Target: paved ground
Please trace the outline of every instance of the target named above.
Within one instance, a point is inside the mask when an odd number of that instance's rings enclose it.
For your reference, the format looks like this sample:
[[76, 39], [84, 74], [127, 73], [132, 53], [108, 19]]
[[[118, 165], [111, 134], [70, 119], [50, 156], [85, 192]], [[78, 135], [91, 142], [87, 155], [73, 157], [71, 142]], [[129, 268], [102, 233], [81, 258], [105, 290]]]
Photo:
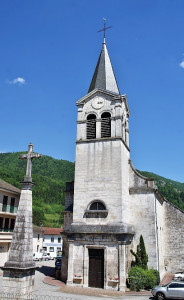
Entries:
[[[152, 297], [150, 292], [143, 293], [129, 292], [123, 293], [114, 291], [110, 291], [99, 289], [73, 287], [69, 287], [60, 281], [55, 279], [55, 272], [54, 267], [55, 261], [44, 261], [40, 262], [37, 262], [37, 267], [35, 275], [34, 293], [35, 295], [60, 296], [64, 300], [103, 300], [101, 299], [107, 300], [111, 299], [130, 300], [153, 300], [154, 298]], [[1, 292], [2, 273], [0, 270], [0, 290]]]
[[105, 300], [114, 299], [137, 300], [144, 300], [153, 299], [150, 292], [147, 292], [147, 295], [143, 295], [135, 293], [123, 293], [114, 291], [110, 291], [99, 289], [85, 288], [73, 287], [69, 287], [62, 283], [61, 281], [54, 278], [55, 273], [54, 268], [54, 261], [47, 261], [45, 262], [37, 262], [37, 268], [35, 278], [34, 294], [39, 295], [50, 295], [61, 296], [65, 299], [84, 300], [82, 299], [89, 300], [100, 300], [104, 299]]

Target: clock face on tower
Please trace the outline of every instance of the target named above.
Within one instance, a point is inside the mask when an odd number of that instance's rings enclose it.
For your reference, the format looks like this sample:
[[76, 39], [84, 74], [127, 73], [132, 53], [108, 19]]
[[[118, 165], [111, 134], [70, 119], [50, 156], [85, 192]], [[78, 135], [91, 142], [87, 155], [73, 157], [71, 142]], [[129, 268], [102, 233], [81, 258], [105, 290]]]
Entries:
[[95, 109], [99, 109], [103, 107], [104, 105], [104, 99], [101, 97], [98, 96], [94, 98], [92, 102], [92, 107]]

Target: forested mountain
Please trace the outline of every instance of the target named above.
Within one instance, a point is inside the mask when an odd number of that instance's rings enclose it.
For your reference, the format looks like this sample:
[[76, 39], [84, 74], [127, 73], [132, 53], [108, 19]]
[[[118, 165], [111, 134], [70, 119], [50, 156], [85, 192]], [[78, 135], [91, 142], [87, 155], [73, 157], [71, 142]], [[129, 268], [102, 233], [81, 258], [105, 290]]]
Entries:
[[155, 180], [155, 183], [158, 188], [158, 189], [165, 199], [166, 199], [181, 209], [184, 210], [184, 183], [182, 183], [165, 178], [153, 173], [144, 171], [137, 171], [141, 174], [147, 177], [156, 179]]
[[[35, 185], [33, 188], [33, 219], [35, 224], [39, 225], [43, 224], [44, 226], [53, 227], [57, 227], [61, 226], [62, 222], [62, 212], [64, 209], [64, 200], [65, 182], [73, 180], [74, 176], [74, 163], [68, 161], [55, 159], [44, 155], [39, 159], [34, 159], [32, 167], [32, 178]], [[17, 152], [13, 153], [0, 153], [0, 178], [17, 187], [21, 189], [21, 185], [20, 182], [24, 180], [26, 169], [27, 161], [18, 158], [20, 154], [24, 154], [26, 152]]]
[[[65, 182], [74, 180], [74, 163], [68, 161], [55, 159], [44, 155], [39, 159], [35, 159], [33, 162], [32, 174], [33, 182], [35, 182], [35, 186], [33, 188], [33, 220], [36, 225], [42, 225], [50, 227], [60, 227], [62, 224], [62, 212], [64, 209], [64, 200]], [[26, 160], [21, 160], [17, 157], [26, 152], [18, 152], [14, 153], [0, 153], [0, 178], [21, 189], [21, 186], [20, 182], [24, 179], [26, 168]], [[184, 210], [184, 183], [174, 181], [149, 172], [137, 171], [144, 176], [154, 178], [157, 186], [164, 198], [171, 202], [180, 208]]]

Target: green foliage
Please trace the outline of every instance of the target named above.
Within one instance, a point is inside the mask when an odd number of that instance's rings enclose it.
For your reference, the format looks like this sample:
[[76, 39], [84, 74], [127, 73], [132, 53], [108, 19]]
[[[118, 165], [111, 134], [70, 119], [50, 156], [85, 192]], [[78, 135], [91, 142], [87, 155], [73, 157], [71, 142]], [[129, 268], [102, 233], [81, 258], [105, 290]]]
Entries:
[[152, 273], [155, 277], [156, 281], [155, 284], [158, 285], [160, 284], [160, 275], [159, 271], [154, 269], [151, 269], [148, 271], [152, 272]]
[[147, 255], [145, 246], [143, 237], [142, 236], [141, 234], [140, 238], [140, 242], [137, 246], [137, 253], [136, 253], [132, 250], [130, 250], [130, 251], [135, 258], [135, 262], [133, 262], [133, 266], [136, 266], [141, 267], [141, 268], [146, 270], [147, 268], [148, 259], [148, 255]]
[[144, 289], [145, 281], [145, 275], [144, 271], [141, 267], [135, 266], [133, 267], [132, 267], [128, 273], [128, 279], [130, 287], [130, 289], [136, 291], [141, 291], [139, 290]]
[[[74, 178], [74, 163], [67, 161], [54, 159], [50, 157], [43, 155], [41, 159], [36, 159], [33, 161], [32, 174], [33, 182], [35, 182], [35, 186], [33, 188], [33, 223], [39, 226], [42, 225], [50, 227], [60, 227], [63, 221], [62, 217], [62, 213], [64, 209], [64, 197], [65, 185], [66, 181], [72, 181]], [[21, 189], [21, 185], [20, 182], [24, 179], [26, 168], [26, 160], [19, 160], [19, 155], [26, 152], [17, 152], [15, 153], [0, 153], [0, 178], [17, 187]]]
[[44, 224], [45, 220], [45, 218], [44, 213], [42, 209], [38, 207], [33, 207], [33, 223], [37, 225], [38, 226], [42, 226]]
[[157, 270], [149, 269], [151, 270], [146, 270], [140, 267], [136, 266], [133, 266], [128, 273], [128, 279], [129, 285], [131, 290], [140, 291], [141, 289], [145, 289], [148, 290], [152, 288], [156, 285], [158, 281], [157, 280], [159, 273]]
[[158, 189], [164, 198], [172, 203], [181, 209], [184, 210], [184, 183], [182, 183], [165, 178], [150, 172], [137, 171], [141, 174], [149, 178], [154, 178], [156, 184], [158, 188]]
[[156, 284], [156, 278], [153, 272], [151, 271], [153, 270], [144, 270], [145, 280], [144, 285], [144, 289], [148, 290], [153, 288]]

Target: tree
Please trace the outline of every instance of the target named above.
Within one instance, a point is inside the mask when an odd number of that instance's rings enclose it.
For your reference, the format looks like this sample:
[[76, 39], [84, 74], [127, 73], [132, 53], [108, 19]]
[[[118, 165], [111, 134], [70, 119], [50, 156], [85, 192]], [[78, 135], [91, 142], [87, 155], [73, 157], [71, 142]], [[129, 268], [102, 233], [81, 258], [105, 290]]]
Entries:
[[137, 253], [136, 253], [132, 250], [130, 250], [130, 251], [135, 258], [135, 261], [133, 263], [134, 266], [137, 266], [142, 268], [146, 270], [148, 267], [147, 268], [148, 259], [148, 255], [147, 255], [145, 246], [143, 237], [141, 234], [140, 239], [140, 241], [138, 245], [137, 246]]

